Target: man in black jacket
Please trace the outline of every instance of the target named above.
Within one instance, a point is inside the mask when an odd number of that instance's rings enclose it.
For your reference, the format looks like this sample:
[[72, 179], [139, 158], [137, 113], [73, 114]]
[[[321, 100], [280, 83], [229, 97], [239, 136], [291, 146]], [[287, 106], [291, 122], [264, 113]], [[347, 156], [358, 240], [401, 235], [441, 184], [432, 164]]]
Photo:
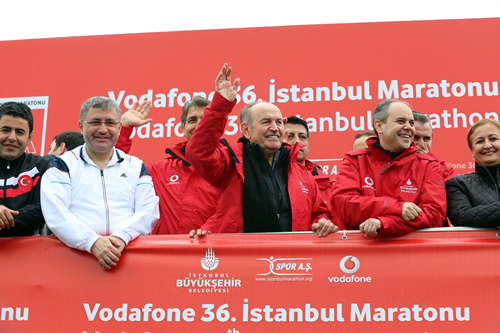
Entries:
[[33, 235], [34, 229], [43, 226], [44, 220], [40, 205], [40, 178], [50, 164], [48, 160], [40, 156], [24, 153], [33, 136], [33, 116], [30, 108], [22, 103], [8, 102], [0, 105], [0, 237], [23, 236]]

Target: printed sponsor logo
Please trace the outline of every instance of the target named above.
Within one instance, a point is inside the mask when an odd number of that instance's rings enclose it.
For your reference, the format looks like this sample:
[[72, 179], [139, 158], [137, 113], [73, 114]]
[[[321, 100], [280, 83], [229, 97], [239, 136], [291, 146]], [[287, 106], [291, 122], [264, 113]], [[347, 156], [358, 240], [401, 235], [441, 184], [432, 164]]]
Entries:
[[179, 181], [179, 176], [177, 175], [172, 175], [170, 178], [170, 182], [166, 184], [169, 185], [174, 185], [179, 184], [178, 179]]
[[369, 188], [375, 191], [376, 191], [374, 187], [373, 188], [374, 182], [374, 180], [370, 177], [365, 177], [364, 179], [365, 185], [362, 186], [362, 188]]
[[409, 178], [403, 186], [400, 186], [401, 192], [408, 193], [416, 194], [418, 190], [418, 188], [414, 186], [413, 185], [410, 179]]
[[267, 262], [269, 265], [266, 273], [258, 273], [255, 275], [264, 276], [269, 276], [266, 278], [256, 278], [257, 281], [312, 281], [312, 262], [313, 258], [275, 258], [271, 256], [270, 258], [257, 258], [257, 260]]
[[327, 277], [330, 283], [355, 283], [372, 282], [371, 277], [359, 276], [354, 275], [359, 269], [361, 265], [359, 259], [354, 256], [350, 255], [344, 257], [340, 260], [339, 267], [342, 272], [349, 275]]
[[205, 271], [196, 272], [196, 271], [189, 273], [182, 279], [176, 279], [176, 287], [187, 289], [189, 293], [225, 293], [229, 292], [231, 288], [241, 287], [241, 280], [229, 275], [228, 273], [216, 273], [212, 272], [219, 266], [220, 259], [215, 256], [215, 252], [212, 248], [208, 248], [205, 253], [205, 256], [200, 261], [201, 267]]
[[[358, 259], [356, 257], [352, 256], [345, 256], [340, 262], [340, 267], [343, 272], [347, 274], [352, 274], [356, 272], [359, 268], [360, 267], [360, 263]], [[350, 269], [346, 267], [346, 263], [350, 258], [353, 263], [354, 263], [354, 267]]]
[[309, 192], [308, 188], [304, 185], [303, 184], [300, 180], [299, 182], [301, 186], [302, 192], [308, 194]]
[[204, 269], [209, 271], [214, 270], [216, 269], [219, 263], [219, 259], [215, 257], [215, 255], [214, 251], [210, 248], [206, 251], [206, 253], [205, 257], [201, 259], [201, 265]]

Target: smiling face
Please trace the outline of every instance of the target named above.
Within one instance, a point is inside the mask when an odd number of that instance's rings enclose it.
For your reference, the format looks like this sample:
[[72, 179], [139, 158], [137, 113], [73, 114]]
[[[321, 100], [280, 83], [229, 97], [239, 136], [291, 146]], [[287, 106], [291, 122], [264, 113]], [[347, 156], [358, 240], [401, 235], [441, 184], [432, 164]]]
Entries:
[[307, 158], [309, 150], [309, 143], [307, 135], [307, 131], [302, 124], [285, 124], [285, 130], [286, 136], [283, 141], [293, 146], [297, 141], [301, 142], [305, 146], [300, 149], [297, 159], [298, 162], [305, 165], [305, 159]]
[[9, 115], [3, 115], [0, 119], [0, 156], [9, 161], [15, 160], [24, 153], [28, 144], [30, 144], [34, 133], [29, 133], [29, 125], [26, 119]]
[[402, 152], [410, 147], [415, 133], [413, 114], [410, 108], [402, 102], [395, 102], [390, 104], [387, 111], [388, 115], [386, 123], [382, 123], [379, 119], [375, 121], [375, 128], [379, 136], [381, 146], [385, 149], [398, 153]]
[[431, 152], [432, 144], [432, 138], [433, 134], [431, 124], [428, 122], [424, 124], [418, 121], [417, 120], [414, 124], [415, 129], [415, 133], [413, 141], [415, 142], [419, 150], [425, 153]]
[[114, 146], [117, 141], [121, 128], [121, 122], [111, 126], [106, 126], [104, 121], [119, 122], [120, 120], [115, 109], [110, 109], [106, 110], [91, 107], [86, 115], [84, 120], [88, 122], [103, 122], [98, 126], [87, 123], [79, 122], [80, 131], [83, 135], [87, 150], [90, 156], [92, 154], [100, 155], [112, 153]]
[[477, 127], [470, 136], [471, 150], [474, 158], [479, 165], [486, 166], [494, 166], [500, 164], [500, 129], [493, 124], [487, 123], [487, 124]]
[[283, 136], [284, 127], [282, 114], [276, 106], [270, 103], [260, 103], [253, 106], [251, 110], [251, 117], [250, 124], [244, 123], [241, 124], [241, 130], [243, 135], [251, 142], [259, 145], [268, 159], [273, 157], [275, 152], [281, 147]]
[[184, 136], [185, 136], [186, 140], [189, 140], [192, 136], [193, 135], [196, 128], [201, 119], [202, 119], [205, 107], [193, 105], [194, 106], [189, 107], [186, 117], [186, 122], [184, 127], [182, 127]]

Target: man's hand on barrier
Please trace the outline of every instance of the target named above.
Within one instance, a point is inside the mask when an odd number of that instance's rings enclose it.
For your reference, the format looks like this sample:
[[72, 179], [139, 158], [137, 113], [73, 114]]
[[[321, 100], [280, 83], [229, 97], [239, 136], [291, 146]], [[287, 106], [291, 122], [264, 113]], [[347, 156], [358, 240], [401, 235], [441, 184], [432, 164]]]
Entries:
[[330, 233], [332, 233], [338, 231], [339, 229], [335, 224], [328, 220], [324, 218], [322, 218], [317, 222], [313, 224], [312, 223], [311, 229], [317, 233], [319, 237], [325, 237]]
[[381, 223], [379, 219], [374, 218], [370, 218], [360, 224], [359, 228], [362, 233], [365, 233], [365, 237], [368, 237], [377, 235], [381, 227]]
[[115, 247], [122, 253], [126, 246], [125, 240], [124, 242], [121, 238], [120, 238], [116, 236], [109, 236], [110, 240]]
[[403, 204], [402, 217], [405, 221], [410, 221], [414, 219], [419, 216], [422, 211], [418, 206], [411, 202], [406, 202]]
[[194, 229], [189, 232], [189, 237], [191, 238], [195, 236], [196, 235], [200, 237], [204, 236], [208, 234], [212, 234], [212, 232], [210, 231], [200, 229], [196, 230], [195, 231]]
[[215, 90], [229, 101], [234, 101], [236, 98], [240, 82], [240, 79], [238, 78], [234, 80], [234, 84], [231, 83], [231, 75], [232, 69], [226, 62], [222, 68], [217, 77], [215, 83]]
[[0, 206], [0, 230], [7, 229], [11, 229], [9, 228], [14, 227], [14, 220], [13, 215], [18, 215], [19, 213], [18, 211], [12, 210], [5, 206], [1, 205]]
[[116, 266], [120, 256], [121, 256], [121, 252], [113, 242], [117, 243], [116, 240], [112, 240], [110, 236], [101, 236], [92, 246], [91, 251], [98, 260], [100, 265], [102, 269], [110, 269], [115, 266]]
[[152, 118], [146, 118], [149, 114], [152, 109], [152, 105], [151, 101], [144, 101], [139, 106], [139, 102], [134, 102], [133, 107], [123, 114], [121, 119], [123, 126], [136, 127], [144, 125], [152, 121]]

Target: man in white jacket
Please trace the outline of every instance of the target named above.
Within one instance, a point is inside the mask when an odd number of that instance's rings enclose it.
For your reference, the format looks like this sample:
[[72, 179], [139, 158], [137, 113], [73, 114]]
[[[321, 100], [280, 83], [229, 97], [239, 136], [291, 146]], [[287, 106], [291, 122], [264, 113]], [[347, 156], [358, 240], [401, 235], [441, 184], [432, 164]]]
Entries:
[[116, 265], [126, 245], [140, 234], [149, 234], [159, 218], [158, 201], [150, 175], [142, 161], [119, 150], [114, 147], [121, 129], [121, 112], [119, 106], [113, 100], [103, 97], [93, 97], [83, 103], [80, 114], [79, 128], [84, 137], [85, 144], [55, 158], [42, 180], [41, 201], [42, 210], [47, 224], [53, 233], [68, 246], [93, 253], [103, 269], [110, 269]]

